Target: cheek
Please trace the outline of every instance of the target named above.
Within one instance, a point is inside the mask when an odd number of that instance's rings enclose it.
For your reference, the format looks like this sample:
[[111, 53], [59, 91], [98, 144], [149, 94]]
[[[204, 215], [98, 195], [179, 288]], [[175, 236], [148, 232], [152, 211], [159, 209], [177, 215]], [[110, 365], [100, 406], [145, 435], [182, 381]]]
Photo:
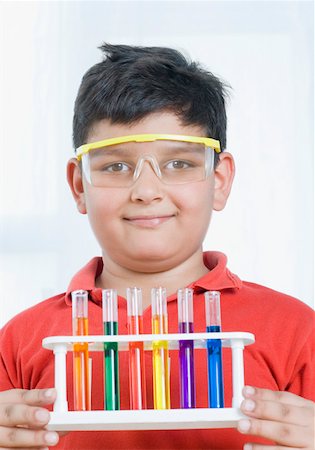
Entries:
[[188, 213], [194, 217], [190, 217], [196, 220], [197, 217], [200, 221], [204, 217], [210, 217], [213, 207], [213, 190], [211, 185], [210, 181], [188, 185], [183, 185], [181, 190], [177, 197], [177, 205], [180, 211]]
[[125, 201], [126, 194], [122, 191], [118, 191], [117, 189], [104, 188], [96, 187], [90, 187], [85, 190], [86, 198], [86, 204], [88, 209], [90, 213], [100, 213], [114, 209], [115, 209]]
[[96, 191], [97, 188], [94, 188], [93, 195], [86, 194], [86, 204], [87, 212], [90, 222], [94, 229], [99, 228], [99, 227], [103, 228], [110, 224], [115, 219], [119, 218], [120, 214], [120, 205], [122, 205], [124, 201], [117, 193], [107, 189], [99, 189], [99, 191]]
[[207, 232], [210, 223], [213, 207], [213, 190], [210, 180], [204, 182], [191, 187], [191, 191], [185, 193], [183, 201], [185, 206], [184, 206], [186, 213], [186, 219], [188, 222], [187, 228], [189, 228], [191, 238], [196, 241], [198, 245], [202, 243]]

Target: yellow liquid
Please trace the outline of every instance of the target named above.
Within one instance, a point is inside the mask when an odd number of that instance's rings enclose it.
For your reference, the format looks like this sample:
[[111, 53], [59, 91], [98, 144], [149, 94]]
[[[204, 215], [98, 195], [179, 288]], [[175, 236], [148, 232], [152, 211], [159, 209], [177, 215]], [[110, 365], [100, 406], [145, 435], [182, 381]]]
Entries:
[[[170, 409], [170, 388], [169, 365], [169, 360], [168, 341], [153, 341], [153, 382], [154, 404], [154, 409]], [[158, 316], [153, 316], [152, 321], [152, 333], [155, 334], [167, 333], [167, 320], [164, 316], [162, 319]]]

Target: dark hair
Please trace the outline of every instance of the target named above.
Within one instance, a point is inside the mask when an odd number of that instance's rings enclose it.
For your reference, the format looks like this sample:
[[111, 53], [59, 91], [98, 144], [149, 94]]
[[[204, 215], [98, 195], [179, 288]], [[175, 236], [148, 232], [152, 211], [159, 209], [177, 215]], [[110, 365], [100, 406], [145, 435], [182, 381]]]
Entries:
[[204, 127], [207, 135], [220, 141], [222, 150], [226, 148], [226, 120], [225, 99], [227, 86], [218, 78], [200, 67], [198, 63], [190, 61], [179, 52], [173, 49], [164, 47], [144, 47], [121, 45], [113, 45], [105, 43], [100, 48], [104, 53], [105, 57], [103, 61], [91, 67], [83, 77], [75, 103], [73, 123], [73, 143], [75, 148], [85, 143], [92, 124], [103, 119], [107, 119], [114, 123], [129, 124], [140, 120], [150, 113], [166, 110], [176, 113], [184, 124], [198, 125]]

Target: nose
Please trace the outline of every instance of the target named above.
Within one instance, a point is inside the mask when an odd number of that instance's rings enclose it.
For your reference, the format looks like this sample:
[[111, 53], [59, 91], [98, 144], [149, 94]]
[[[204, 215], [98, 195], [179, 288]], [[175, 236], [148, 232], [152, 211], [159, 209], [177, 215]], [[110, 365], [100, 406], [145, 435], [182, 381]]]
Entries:
[[134, 202], [140, 202], [146, 204], [148, 204], [154, 201], [158, 201], [162, 199], [164, 195], [163, 192], [163, 185], [160, 180], [150, 162], [151, 161], [145, 161], [138, 176], [136, 180], [131, 188], [131, 200]]

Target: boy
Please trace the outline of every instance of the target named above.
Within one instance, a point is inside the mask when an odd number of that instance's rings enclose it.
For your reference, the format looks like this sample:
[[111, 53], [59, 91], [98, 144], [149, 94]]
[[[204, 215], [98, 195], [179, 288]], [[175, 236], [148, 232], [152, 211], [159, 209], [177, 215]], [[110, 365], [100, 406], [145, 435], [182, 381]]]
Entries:
[[[102, 258], [95, 258], [73, 278], [66, 293], [47, 300], [18, 315], [1, 330], [0, 341], [0, 446], [7, 448], [45, 448], [49, 445], [59, 449], [242, 449], [263, 449], [314, 448], [314, 406], [313, 315], [311, 309], [291, 297], [251, 283], [243, 282], [226, 268], [226, 256], [216, 252], [202, 252], [202, 245], [213, 210], [223, 209], [229, 195], [234, 175], [234, 162], [231, 154], [224, 152], [226, 137], [225, 93], [223, 84], [216, 78], [172, 49], [106, 45], [101, 48], [106, 56], [102, 62], [92, 67], [84, 77], [76, 100], [73, 127], [73, 139], [77, 157], [68, 162], [68, 181], [80, 213], [88, 215], [94, 233], [102, 249]], [[176, 289], [188, 286], [194, 289], [195, 332], [205, 331], [203, 293], [209, 290], [221, 290], [222, 319], [224, 331], [247, 331], [255, 334], [256, 343], [245, 350], [245, 380], [251, 386], [245, 387], [242, 411], [249, 417], [240, 421], [238, 429], [161, 431], [75, 432], [59, 438], [57, 433], [44, 431], [50, 415], [44, 407], [53, 403], [56, 396], [53, 386], [53, 354], [41, 348], [41, 341], [45, 336], [71, 334], [71, 292], [81, 288], [89, 291], [89, 334], [102, 334], [101, 288], [117, 288], [119, 296], [119, 334], [126, 334], [126, 289], [129, 285], [142, 287], [144, 300], [144, 333], [151, 332], [150, 289], [155, 286], [167, 287], [168, 296], [169, 332], [177, 332]], [[103, 372], [101, 354], [93, 354], [92, 409], [103, 409]], [[205, 357], [196, 351], [195, 361], [197, 406], [207, 407]], [[128, 409], [128, 363], [126, 353], [120, 356], [121, 408]], [[178, 407], [179, 388], [177, 357], [172, 357], [171, 403], [173, 408]], [[227, 357], [224, 361], [226, 406], [230, 406], [231, 390], [231, 362]], [[152, 371], [149, 353], [146, 357], [148, 407], [152, 409]], [[68, 389], [69, 405], [73, 409], [72, 389]], [[71, 381], [72, 364], [69, 358], [67, 370]], [[34, 316], [42, 319], [34, 331]], [[278, 325], [285, 315], [286, 326], [279, 329]], [[115, 145], [108, 145], [111, 138], [116, 138]]]

